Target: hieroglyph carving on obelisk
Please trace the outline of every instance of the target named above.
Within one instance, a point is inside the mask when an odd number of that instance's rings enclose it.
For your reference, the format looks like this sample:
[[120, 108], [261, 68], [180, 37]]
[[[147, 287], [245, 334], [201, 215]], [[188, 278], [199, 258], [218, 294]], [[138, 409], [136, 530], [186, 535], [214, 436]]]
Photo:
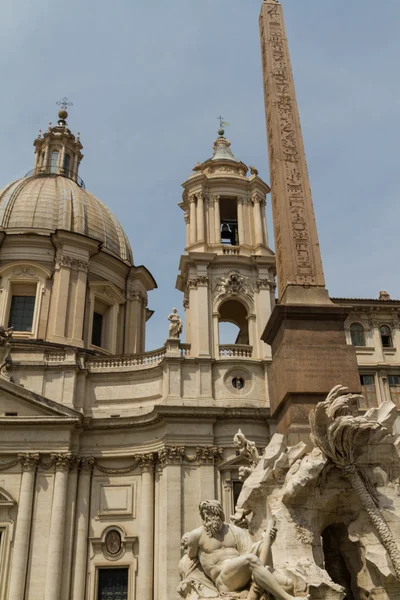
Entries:
[[[308, 174], [288, 47], [281, 5], [274, 0], [265, 0], [261, 9], [260, 26], [265, 102], [273, 212], [279, 295], [280, 301], [291, 302], [306, 289], [309, 300], [318, 287], [324, 289], [325, 284]], [[288, 294], [288, 285], [294, 293]]]

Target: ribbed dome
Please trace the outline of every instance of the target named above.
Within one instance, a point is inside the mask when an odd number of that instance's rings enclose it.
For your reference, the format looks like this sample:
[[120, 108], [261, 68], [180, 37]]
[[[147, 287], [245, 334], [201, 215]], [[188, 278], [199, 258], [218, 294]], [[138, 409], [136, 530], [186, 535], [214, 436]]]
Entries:
[[132, 253], [129, 242], [118, 220], [104, 204], [92, 194], [82, 188], [73, 180], [63, 176], [46, 174], [27, 177], [13, 182], [0, 191], [0, 227], [6, 229], [21, 228], [25, 229], [65, 230], [81, 234], [102, 242], [103, 246], [123, 260], [133, 263]]

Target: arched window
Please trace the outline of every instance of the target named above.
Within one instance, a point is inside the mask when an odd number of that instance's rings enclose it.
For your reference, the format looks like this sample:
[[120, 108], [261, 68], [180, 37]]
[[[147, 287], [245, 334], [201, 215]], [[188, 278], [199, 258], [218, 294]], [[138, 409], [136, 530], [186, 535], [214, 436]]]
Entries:
[[359, 323], [354, 323], [350, 325], [350, 328], [351, 342], [353, 346], [365, 346], [365, 336], [364, 327]]
[[69, 176], [70, 162], [70, 155], [66, 154], [65, 153], [64, 160], [64, 164], [63, 166], [65, 175]]
[[58, 167], [58, 161], [59, 153], [58, 151], [54, 151], [52, 152], [51, 161], [50, 172], [53, 173], [57, 173]]
[[391, 347], [393, 346], [391, 330], [387, 325], [382, 325], [380, 328], [380, 333], [382, 345], [384, 348], [387, 347]]

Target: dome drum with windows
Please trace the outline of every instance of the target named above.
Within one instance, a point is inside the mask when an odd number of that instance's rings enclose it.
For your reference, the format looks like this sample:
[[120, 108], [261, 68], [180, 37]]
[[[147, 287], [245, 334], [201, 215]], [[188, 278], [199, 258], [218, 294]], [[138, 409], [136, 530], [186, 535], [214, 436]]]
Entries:
[[35, 152], [34, 168], [24, 177], [9, 184], [0, 191], [0, 274], [3, 292], [0, 298], [0, 323], [15, 328], [14, 338], [32, 338], [90, 348], [100, 352], [129, 353], [144, 351], [146, 320], [151, 313], [147, 308], [147, 291], [156, 288], [156, 282], [144, 266], [134, 267], [131, 247], [123, 228], [107, 206], [87, 190], [79, 174], [83, 147], [78, 136], [74, 135], [67, 126], [67, 112], [64, 107], [59, 111], [57, 124], [44, 133], [40, 131], [34, 142]]

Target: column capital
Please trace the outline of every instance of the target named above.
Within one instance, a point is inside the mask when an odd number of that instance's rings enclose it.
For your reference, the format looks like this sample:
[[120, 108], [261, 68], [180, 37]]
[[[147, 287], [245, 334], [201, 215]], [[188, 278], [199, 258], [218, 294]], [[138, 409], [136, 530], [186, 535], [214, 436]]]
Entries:
[[154, 468], [155, 463], [156, 455], [155, 453], [146, 453], [138, 456], [138, 457], [140, 461], [140, 468], [142, 472], [152, 472]]
[[196, 201], [196, 195], [194, 194], [190, 194], [188, 198], [190, 204], [195, 203]]
[[70, 453], [66, 453], [58, 454], [53, 453], [49, 456], [51, 456], [53, 463], [56, 467], [56, 471], [65, 471], [70, 469], [73, 462], [73, 458], [71, 454]]
[[202, 200], [204, 199], [204, 195], [202, 191], [199, 191], [198, 193], [197, 191], [195, 195], [198, 200]]
[[79, 467], [80, 471], [91, 473], [92, 473], [95, 465], [95, 459], [92, 457], [81, 457], [79, 460]]
[[19, 453], [17, 456], [19, 461], [22, 465], [23, 470], [26, 471], [34, 471], [36, 470], [39, 463], [39, 454], [37, 453]]
[[252, 194], [251, 199], [253, 203], [253, 204], [258, 203], [262, 204], [263, 199], [262, 195], [256, 192], [257, 193]]
[[242, 205], [245, 204], [246, 200], [246, 198], [242, 196], [238, 196], [237, 199], [238, 204]]
[[129, 287], [127, 290], [127, 298], [128, 300], [140, 302], [144, 307], [147, 307], [148, 301], [148, 297], [146, 292], [140, 288], [135, 286], [136, 287]]
[[258, 291], [263, 290], [270, 290], [272, 281], [266, 278], [261, 278], [256, 280], [256, 288]]
[[211, 194], [211, 199], [214, 204], [219, 203], [220, 197], [220, 195], [214, 195], [216, 194], [212, 195]]
[[161, 470], [166, 466], [171, 464], [176, 465], [180, 465], [185, 457], [186, 453], [185, 446], [169, 446], [164, 448], [158, 452], [159, 466]]

